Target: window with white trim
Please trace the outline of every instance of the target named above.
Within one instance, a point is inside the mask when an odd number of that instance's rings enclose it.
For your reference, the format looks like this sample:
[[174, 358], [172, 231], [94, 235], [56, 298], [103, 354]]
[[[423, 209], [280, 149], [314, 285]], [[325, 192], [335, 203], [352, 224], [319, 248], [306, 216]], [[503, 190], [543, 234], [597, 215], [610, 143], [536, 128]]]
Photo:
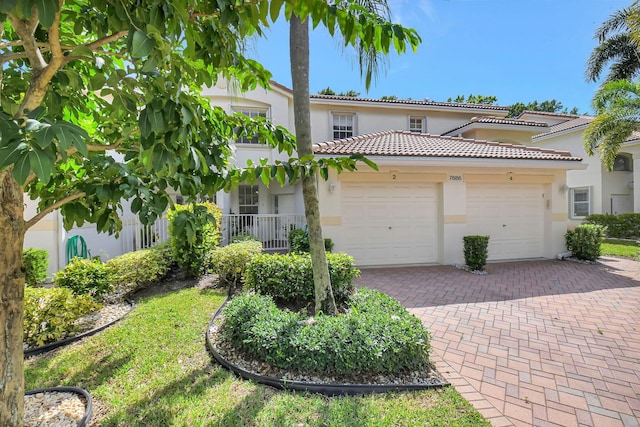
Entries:
[[415, 133], [425, 133], [426, 131], [426, 117], [422, 116], [410, 116], [409, 119], [409, 131]]
[[238, 214], [258, 214], [259, 206], [259, 190], [258, 185], [238, 185]]
[[570, 205], [570, 216], [573, 218], [582, 218], [587, 216], [591, 214], [591, 194], [590, 187], [578, 187], [576, 188], [571, 188], [569, 197]]
[[351, 137], [355, 135], [355, 114], [351, 113], [332, 113], [332, 136], [333, 140], [343, 139]]
[[[268, 110], [259, 108], [234, 108], [234, 112], [239, 113], [251, 118], [259, 117], [268, 118]], [[251, 139], [247, 136], [240, 137], [235, 143], [250, 144], [259, 144], [257, 135], [254, 135]]]

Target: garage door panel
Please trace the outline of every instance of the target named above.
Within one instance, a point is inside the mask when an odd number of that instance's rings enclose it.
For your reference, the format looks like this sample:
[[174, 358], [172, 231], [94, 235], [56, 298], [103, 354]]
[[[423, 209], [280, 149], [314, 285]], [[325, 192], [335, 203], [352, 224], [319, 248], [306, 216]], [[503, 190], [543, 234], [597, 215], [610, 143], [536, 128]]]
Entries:
[[501, 260], [542, 257], [544, 253], [544, 238], [545, 202], [542, 196], [543, 188], [540, 184], [521, 184], [517, 186], [511, 185], [469, 184], [467, 188], [467, 234], [481, 234], [490, 236], [489, 247], [489, 260]]
[[386, 183], [344, 183], [342, 187], [342, 230], [345, 243], [343, 250], [353, 256], [358, 265], [378, 265], [432, 263], [437, 261], [437, 199], [434, 185], [415, 183], [408, 184]]

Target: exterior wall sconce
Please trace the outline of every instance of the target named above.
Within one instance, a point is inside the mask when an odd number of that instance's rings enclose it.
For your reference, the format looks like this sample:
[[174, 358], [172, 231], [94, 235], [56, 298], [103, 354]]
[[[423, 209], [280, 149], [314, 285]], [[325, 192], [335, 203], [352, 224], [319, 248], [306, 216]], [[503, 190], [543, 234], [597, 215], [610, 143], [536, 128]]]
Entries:
[[336, 183], [334, 182], [333, 182], [329, 184], [329, 188], [328, 188], [330, 193], [333, 193], [335, 191], [336, 187]]
[[559, 189], [561, 193], [565, 193], [567, 192], [569, 188], [566, 184], [562, 184], [559, 188]]

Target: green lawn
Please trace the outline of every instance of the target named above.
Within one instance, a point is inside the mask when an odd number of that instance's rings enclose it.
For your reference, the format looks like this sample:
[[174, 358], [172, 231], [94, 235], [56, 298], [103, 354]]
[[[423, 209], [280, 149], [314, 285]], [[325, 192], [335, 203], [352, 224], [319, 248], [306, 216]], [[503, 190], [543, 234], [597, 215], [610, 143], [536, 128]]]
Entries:
[[25, 376], [27, 389], [60, 385], [78, 386], [87, 389], [94, 398], [94, 418], [102, 426], [390, 426], [490, 426], [488, 422], [451, 387], [440, 390], [355, 397], [330, 398], [318, 395], [278, 391], [238, 379], [211, 361], [204, 345], [204, 333], [210, 317], [224, 299], [223, 292], [190, 288], [144, 300], [124, 321], [95, 336], [43, 358], [26, 361]]
[[640, 260], [638, 254], [640, 251], [640, 247], [635, 241], [631, 241], [611, 239], [607, 239], [601, 246], [601, 255], [607, 255], [618, 256], [631, 258], [636, 260]]

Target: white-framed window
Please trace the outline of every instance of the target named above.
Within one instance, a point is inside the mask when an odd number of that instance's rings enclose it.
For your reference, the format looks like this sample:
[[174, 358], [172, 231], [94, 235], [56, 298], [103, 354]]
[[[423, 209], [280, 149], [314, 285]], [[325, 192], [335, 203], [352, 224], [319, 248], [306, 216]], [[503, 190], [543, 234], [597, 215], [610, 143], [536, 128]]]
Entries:
[[590, 187], [577, 187], [575, 188], [571, 188], [569, 193], [570, 213], [570, 218], [582, 218], [587, 216], [591, 214], [591, 194]]
[[332, 132], [332, 136], [333, 140], [343, 139], [351, 137], [355, 135], [355, 114], [351, 113], [331, 113]]
[[259, 206], [259, 189], [258, 185], [239, 185], [238, 188], [238, 214], [258, 214]]
[[615, 159], [614, 162], [613, 171], [621, 171], [628, 172], [632, 171], [632, 160], [629, 155], [623, 154], [618, 154]]
[[415, 133], [425, 133], [426, 131], [426, 117], [422, 116], [409, 116], [409, 131]]
[[[239, 113], [252, 118], [259, 117], [268, 118], [268, 109], [264, 108], [254, 108], [242, 107], [238, 107], [233, 109], [234, 112]], [[259, 143], [257, 135], [256, 135], [251, 138], [244, 136], [238, 139], [235, 143], [248, 144], [257, 144]]]

